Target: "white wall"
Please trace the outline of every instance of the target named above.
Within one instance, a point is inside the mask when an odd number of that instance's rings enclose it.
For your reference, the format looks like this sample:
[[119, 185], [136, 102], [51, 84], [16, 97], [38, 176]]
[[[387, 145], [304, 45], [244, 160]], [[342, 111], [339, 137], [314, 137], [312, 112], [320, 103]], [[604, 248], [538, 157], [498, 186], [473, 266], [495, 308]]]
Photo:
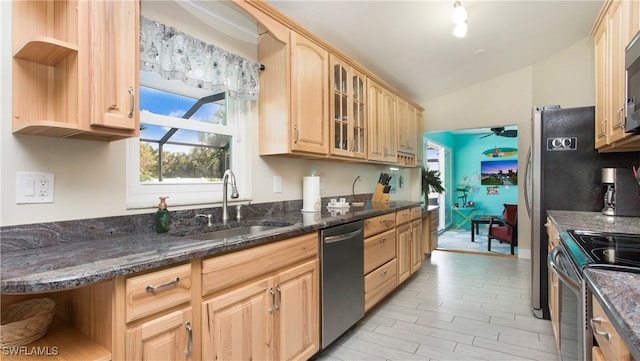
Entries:
[[533, 68], [533, 105], [542, 106], [556, 104], [560, 105], [564, 108], [595, 105], [595, 58], [594, 41], [591, 36], [586, 36], [584, 39], [556, 54], [535, 64]]
[[[593, 40], [591, 36], [587, 36], [579, 42], [541, 61], [526, 67], [432, 100], [421, 105], [426, 108], [423, 126], [426, 131], [441, 131], [511, 125], [518, 125], [518, 155], [519, 173], [524, 174], [527, 152], [531, 145], [532, 130], [530, 121], [533, 106], [556, 104], [566, 107], [595, 105], [595, 73]], [[524, 202], [524, 185], [519, 190], [519, 250], [519, 258], [531, 258], [531, 226]]]

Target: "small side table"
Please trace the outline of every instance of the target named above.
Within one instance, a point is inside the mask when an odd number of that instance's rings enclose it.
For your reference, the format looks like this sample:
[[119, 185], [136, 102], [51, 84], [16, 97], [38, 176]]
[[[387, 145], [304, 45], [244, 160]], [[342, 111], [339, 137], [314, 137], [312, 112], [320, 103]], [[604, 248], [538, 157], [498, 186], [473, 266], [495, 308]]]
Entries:
[[481, 215], [473, 217], [470, 221], [471, 223], [471, 241], [474, 242], [475, 240], [475, 235], [479, 233], [479, 224], [490, 224], [491, 218], [494, 218], [494, 222], [501, 224], [499, 225], [504, 225], [504, 224], [500, 217], [496, 216], [488, 215]]
[[478, 210], [474, 207], [452, 207], [452, 210], [462, 218], [462, 220], [458, 223], [454, 225], [454, 228], [462, 228], [465, 224], [469, 223], [471, 226], [471, 221], [473, 217]]

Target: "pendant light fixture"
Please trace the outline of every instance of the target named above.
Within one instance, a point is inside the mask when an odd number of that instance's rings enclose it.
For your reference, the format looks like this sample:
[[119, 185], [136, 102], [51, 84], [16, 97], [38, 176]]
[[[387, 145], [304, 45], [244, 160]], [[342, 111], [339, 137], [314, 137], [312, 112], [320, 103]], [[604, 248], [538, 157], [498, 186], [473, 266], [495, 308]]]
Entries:
[[468, 18], [468, 14], [466, 10], [459, 1], [455, 1], [453, 4], [452, 20], [454, 24], [453, 35], [459, 38], [464, 38], [466, 35], [468, 26], [467, 25]]

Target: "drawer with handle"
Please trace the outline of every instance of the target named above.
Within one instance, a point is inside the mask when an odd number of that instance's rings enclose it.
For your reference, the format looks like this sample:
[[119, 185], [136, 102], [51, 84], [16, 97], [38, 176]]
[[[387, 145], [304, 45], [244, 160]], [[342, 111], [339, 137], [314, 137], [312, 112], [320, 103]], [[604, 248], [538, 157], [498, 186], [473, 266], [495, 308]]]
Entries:
[[368, 238], [364, 240], [364, 275], [387, 262], [396, 257], [396, 233], [393, 229], [385, 232]]
[[394, 259], [376, 269], [368, 274], [364, 277], [365, 297], [365, 311], [367, 311], [392, 291], [394, 290], [397, 284], [397, 268], [396, 259]]
[[414, 220], [421, 219], [422, 217], [422, 208], [421, 206], [411, 207], [411, 218], [412, 222]]
[[369, 218], [364, 220], [364, 237], [366, 238], [372, 235], [394, 228], [396, 223], [396, 213], [391, 213]]
[[411, 209], [405, 209], [396, 212], [396, 225], [407, 223], [411, 220]]
[[125, 284], [126, 301], [125, 306], [126, 321], [129, 322], [155, 313], [183, 303], [189, 302], [191, 298], [191, 264], [184, 264], [128, 278]]
[[592, 296], [592, 317], [589, 321], [594, 337], [605, 360], [610, 361], [633, 361], [634, 359], [626, 345], [621, 337], [617, 332], [613, 325], [607, 316], [596, 298]]

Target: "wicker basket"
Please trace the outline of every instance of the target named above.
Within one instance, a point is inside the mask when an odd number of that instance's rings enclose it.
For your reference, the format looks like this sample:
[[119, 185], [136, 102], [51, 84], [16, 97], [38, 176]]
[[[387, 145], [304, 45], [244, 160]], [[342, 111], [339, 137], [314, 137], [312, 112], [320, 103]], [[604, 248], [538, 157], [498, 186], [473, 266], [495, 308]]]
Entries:
[[46, 333], [54, 315], [55, 301], [48, 298], [28, 300], [8, 306], [2, 310], [0, 317], [0, 347], [13, 347], [22, 346], [35, 341], [43, 337]]

